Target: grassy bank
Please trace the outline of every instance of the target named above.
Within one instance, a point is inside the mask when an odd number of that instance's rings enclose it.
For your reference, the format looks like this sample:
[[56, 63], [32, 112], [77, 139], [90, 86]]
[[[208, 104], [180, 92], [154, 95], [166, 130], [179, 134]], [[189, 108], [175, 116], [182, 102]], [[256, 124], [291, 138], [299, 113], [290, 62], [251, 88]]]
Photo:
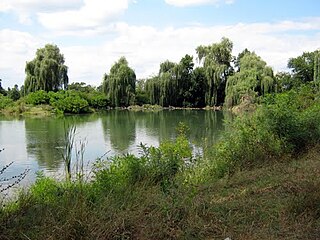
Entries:
[[96, 161], [92, 180], [84, 181], [80, 174], [74, 173], [74, 182], [59, 182], [40, 175], [36, 182], [27, 192], [21, 193], [16, 202], [12, 202], [0, 209], [0, 239], [223, 239], [229, 237], [233, 239], [316, 239], [320, 234], [320, 158], [320, 106], [319, 95], [311, 88], [305, 87], [294, 91], [267, 97], [264, 104], [250, 116], [242, 116], [227, 126], [228, 130], [218, 144], [207, 148], [203, 157], [194, 158], [188, 140], [187, 128], [183, 124], [178, 127], [179, 135], [174, 141], [163, 141], [158, 148], [141, 146], [142, 155], [138, 158], [132, 155], [118, 156], [111, 159]]

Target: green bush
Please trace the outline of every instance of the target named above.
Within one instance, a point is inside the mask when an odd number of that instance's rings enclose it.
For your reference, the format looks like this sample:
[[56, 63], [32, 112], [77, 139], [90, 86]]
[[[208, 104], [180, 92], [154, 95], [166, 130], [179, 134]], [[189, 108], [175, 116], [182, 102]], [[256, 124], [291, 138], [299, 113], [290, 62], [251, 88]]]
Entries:
[[90, 107], [97, 109], [106, 109], [110, 106], [110, 102], [109, 100], [104, 94], [100, 93], [92, 93], [87, 95], [87, 99], [86, 99], [88, 102]]
[[[292, 90], [284, 93], [268, 96], [264, 99], [264, 103], [257, 111], [250, 115], [239, 117], [232, 122], [226, 125], [226, 131], [220, 141], [214, 146], [206, 151], [205, 155], [206, 161], [197, 169], [199, 178], [206, 177], [221, 177], [239, 170], [251, 168], [266, 163], [271, 159], [276, 159], [283, 154], [299, 152], [308, 146], [320, 142], [320, 103], [316, 94], [310, 86], [302, 86], [299, 91]], [[203, 176], [199, 172], [206, 172]]]
[[1, 94], [0, 95], [0, 110], [5, 108], [11, 105], [12, 105], [13, 101], [12, 99], [8, 97]]
[[42, 90], [39, 91], [31, 93], [26, 96], [25, 100], [27, 104], [37, 105], [42, 104], [49, 104], [50, 97], [49, 97], [48, 93]]
[[147, 147], [141, 144], [142, 154], [139, 158], [132, 155], [128, 155], [115, 157], [106, 161], [98, 162], [96, 164], [95, 178], [97, 187], [106, 191], [122, 191], [128, 187], [143, 182], [147, 184], [156, 185], [161, 184], [159, 185], [163, 188], [167, 187], [184, 168], [187, 163], [191, 161], [192, 155], [192, 150], [188, 141], [184, 135], [179, 135], [175, 141], [163, 141], [158, 148], [154, 147]]
[[87, 101], [85, 99], [81, 98], [80, 94], [75, 91], [58, 91], [60, 92], [53, 93], [53, 92], [49, 93], [50, 99], [50, 105], [51, 105], [59, 111], [63, 113], [85, 113], [89, 112], [89, 105]]

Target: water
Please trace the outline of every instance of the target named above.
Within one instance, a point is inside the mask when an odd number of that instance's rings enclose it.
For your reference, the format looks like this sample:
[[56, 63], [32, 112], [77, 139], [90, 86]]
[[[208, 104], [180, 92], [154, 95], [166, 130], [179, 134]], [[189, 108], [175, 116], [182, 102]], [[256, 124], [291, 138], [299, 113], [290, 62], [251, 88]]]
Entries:
[[177, 110], [171, 111], [167, 110], [156, 112], [136, 112], [124, 110], [112, 110], [104, 113], [61, 117], [49, 117], [41, 118], [31, 117], [11, 118], [0, 116], [0, 149], [4, 148], [4, 151], [0, 152], [0, 168], [5, 165], [13, 161], [14, 162], [1, 177], [17, 175], [27, 168], [31, 169], [23, 184], [28, 184], [34, 180], [37, 171], [43, 171], [45, 174], [55, 176], [62, 175], [64, 168], [61, 151], [65, 143], [64, 136], [65, 125], [72, 124], [76, 125], [76, 142], [82, 141], [86, 143], [84, 158], [86, 167], [91, 165], [97, 158], [107, 153], [106, 156], [111, 156], [119, 154], [132, 153], [138, 155], [139, 151], [138, 145], [142, 143], [147, 145], [158, 146], [160, 142], [166, 139], [173, 139], [176, 135], [176, 128], [179, 122], [184, 122], [190, 129], [190, 139], [195, 152], [200, 151], [205, 141], [208, 144], [213, 144], [219, 137], [223, 129], [223, 120], [225, 117], [222, 112], [207, 111], [199, 110]]

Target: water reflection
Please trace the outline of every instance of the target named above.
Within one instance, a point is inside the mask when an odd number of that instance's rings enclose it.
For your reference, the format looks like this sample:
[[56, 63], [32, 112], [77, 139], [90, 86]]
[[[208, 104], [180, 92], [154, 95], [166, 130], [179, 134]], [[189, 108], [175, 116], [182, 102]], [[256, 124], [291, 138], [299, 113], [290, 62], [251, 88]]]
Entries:
[[96, 121], [98, 117], [94, 115], [85, 115], [81, 116], [54, 117], [38, 118], [26, 118], [24, 122], [25, 124], [25, 130], [26, 146], [27, 152], [29, 156], [37, 161], [40, 168], [43, 168], [50, 171], [55, 170], [61, 168], [62, 162], [62, 150], [66, 143], [64, 136], [65, 128], [67, 129], [69, 126], [74, 125], [78, 128], [85, 124], [92, 121]]
[[157, 146], [160, 142], [166, 139], [173, 139], [176, 135], [176, 128], [179, 122], [183, 122], [190, 127], [189, 137], [193, 145], [197, 148], [202, 148], [205, 138], [207, 144], [211, 145], [217, 140], [223, 130], [223, 122], [224, 116], [222, 112], [206, 111], [175, 110], [171, 111], [167, 110], [155, 112], [135, 112], [124, 110], [113, 110], [98, 114], [58, 117], [36, 118], [11, 119], [0, 117], [0, 144], [5, 145], [6, 151], [1, 154], [0, 158], [6, 158], [22, 164], [28, 163], [28, 166], [32, 165], [35, 170], [40, 169], [51, 172], [63, 170], [61, 147], [65, 145], [64, 134], [64, 126], [74, 124], [77, 128], [77, 134], [76, 139], [86, 139], [88, 143], [86, 147], [85, 158], [91, 161], [109, 151], [109, 157], [111, 155], [130, 152], [134, 154], [138, 154], [139, 150], [136, 146], [141, 142], [148, 145], [153, 145]]
[[122, 153], [128, 150], [130, 146], [135, 140], [136, 136], [135, 131], [135, 123], [136, 117], [134, 112], [130, 111], [122, 110], [124, 111], [108, 111], [105, 115], [101, 115], [102, 125], [106, 142], [110, 140], [111, 146], [115, 152]]

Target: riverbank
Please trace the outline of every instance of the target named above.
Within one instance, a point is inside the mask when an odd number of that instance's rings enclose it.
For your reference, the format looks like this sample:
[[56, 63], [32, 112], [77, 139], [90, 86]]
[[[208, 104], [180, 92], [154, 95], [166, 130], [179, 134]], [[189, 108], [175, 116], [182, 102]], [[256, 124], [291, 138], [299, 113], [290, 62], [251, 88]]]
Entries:
[[[46, 104], [37, 105], [23, 104], [24, 105], [10, 106], [0, 110], [0, 114], [11, 116], [39, 116], [39, 117], [43, 116], [60, 115], [65, 113], [59, 111], [50, 105]], [[92, 108], [88, 109], [85, 113], [94, 113], [103, 111], [114, 110], [142, 111], [146, 111], [150, 112], [154, 111], [171, 110], [207, 110], [220, 111], [223, 109], [222, 106], [210, 107], [199, 108], [181, 107], [164, 107], [157, 105], [151, 105], [147, 104], [142, 106], [136, 105], [125, 107], [117, 107], [115, 108], [109, 107], [105, 109], [100, 109], [102, 108], [96, 109]], [[73, 114], [84, 114], [82, 113], [70, 113]], [[65, 114], [70, 114], [69, 112]]]
[[176, 140], [162, 142], [158, 148], [141, 146], [141, 156], [127, 155], [115, 156], [110, 159], [96, 161], [90, 182], [86, 181], [81, 171], [73, 173], [73, 181], [59, 181], [40, 175], [34, 185], [27, 191], [20, 194], [17, 200], [0, 209], [0, 238], [9, 239], [169, 239], [224, 239], [228, 237], [232, 239], [316, 239], [320, 233], [320, 158], [320, 101], [317, 93], [302, 89], [269, 97], [265, 103], [249, 116], [244, 115], [232, 121], [221, 139], [214, 146], [205, 148], [203, 156], [193, 156], [185, 125], [180, 123]]
[[30, 194], [21, 195], [17, 203], [11, 205], [6, 209], [0, 211], [0, 239], [7, 239], [156, 239], [224, 239], [228, 237], [232, 239], [316, 239], [320, 232], [320, 194], [319, 190], [320, 180], [320, 162], [318, 157], [320, 153], [320, 146], [318, 145], [295, 157], [286, 156], [254, 169], [237, 172], [232, 176], [191, 186], [180, 183], [169, 187], [164, 191], [161, 185], [151, 185], [146, 181], [138, 182], [133, 186], [115, 191], [97, 191], [93, 184], [73, 184], [59, 183], [49, 179], [39, 179], [36, 185], [32, 189]]

